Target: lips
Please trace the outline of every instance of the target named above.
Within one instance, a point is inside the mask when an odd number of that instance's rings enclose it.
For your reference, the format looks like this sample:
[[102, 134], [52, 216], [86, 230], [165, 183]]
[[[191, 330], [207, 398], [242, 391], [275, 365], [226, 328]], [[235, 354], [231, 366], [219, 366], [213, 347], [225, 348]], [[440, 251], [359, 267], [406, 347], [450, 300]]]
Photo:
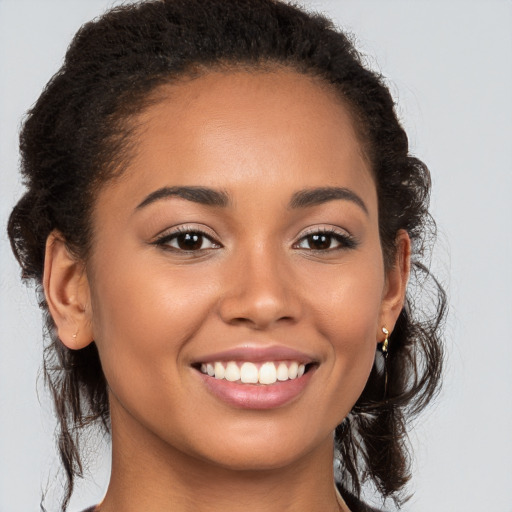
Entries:
[[217, 398], [229, 405], [237, 408], [258, 409], [271, 409], [285, 405], [299, 397], [307, 386], [316, 370], [318, 363], [310, 356], [286, 347], [275, 347], [265, 348], [244, 346], [230, 350], [205, 356], [192, 365], [208, 390]]

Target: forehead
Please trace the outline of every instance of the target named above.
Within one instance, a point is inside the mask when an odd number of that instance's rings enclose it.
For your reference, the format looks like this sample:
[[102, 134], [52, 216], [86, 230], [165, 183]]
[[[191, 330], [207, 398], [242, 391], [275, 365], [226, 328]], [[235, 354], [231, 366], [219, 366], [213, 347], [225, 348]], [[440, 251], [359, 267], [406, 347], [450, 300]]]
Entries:
[[136, 129], [132, 137], [133, 155], [125, 171], [127, 180], [132, 182], [134, 195], [139, 195], [161, 186], [178, 185], [202, 185], [228, 189], [232, 187], [261, 187], [303, 188], [329, 185], [358, 187], [362, 185], [374, 189], [373, 179], [349, 110], [333, 88], [319, 79], [287, 70], [271, 71], [246, 71], [210, 72], [200, 77], [159, 87], [150, 106], [136, 117]]

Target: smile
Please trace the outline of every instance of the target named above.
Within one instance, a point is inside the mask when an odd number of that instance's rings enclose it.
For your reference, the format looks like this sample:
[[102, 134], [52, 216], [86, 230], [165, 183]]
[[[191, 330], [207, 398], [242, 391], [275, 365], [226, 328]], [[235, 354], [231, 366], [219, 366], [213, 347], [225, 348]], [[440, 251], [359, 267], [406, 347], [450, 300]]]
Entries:
[[262, 346], [248, 341], [230, 349], [212, 354], [206, 354], [192, 362], [192, 367], [209, 393], [229, 406], [239, 409], [272, 409], [284, 406], [300, 398], [308, 387], [320, 365], [317, 355], [301, 352], [289, 347], [276, 345]]
[[306, 370], [306, 365], [296, 361], [282, 361], [276, 362], [270, 361], [262, 363], [250, 362], [251, 361], [239, 362], [232, 361], [226, 362], [218, 362], [204, 363], [200, 364], [200, 371], [204, 374], [219, 380], [226, 380], [232, 382], [238, 382], [246, 384], [254, 384], [271, 385], [277, 382], [283, 382], [299, 378], [303, 376]]

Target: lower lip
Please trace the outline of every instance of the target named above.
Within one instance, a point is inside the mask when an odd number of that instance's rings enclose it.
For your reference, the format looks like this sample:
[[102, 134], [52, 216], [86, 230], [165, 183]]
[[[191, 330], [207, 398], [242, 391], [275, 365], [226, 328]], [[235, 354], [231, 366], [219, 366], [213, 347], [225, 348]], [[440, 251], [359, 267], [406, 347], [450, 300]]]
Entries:
[[278, 381], [274, 384], [268, 385], [260, 385], [244, 384], [237, 382], [231, 382], [224, 379], [216, 379], [200, 372], [197, 372], [210, 392], [218, 398], [233, 407], [245, 409], [271, 409], [283, 406], [291, 402], [301, 394], [310, 381], [315, 370], [314, 366], [301, 377], [285, 381]]

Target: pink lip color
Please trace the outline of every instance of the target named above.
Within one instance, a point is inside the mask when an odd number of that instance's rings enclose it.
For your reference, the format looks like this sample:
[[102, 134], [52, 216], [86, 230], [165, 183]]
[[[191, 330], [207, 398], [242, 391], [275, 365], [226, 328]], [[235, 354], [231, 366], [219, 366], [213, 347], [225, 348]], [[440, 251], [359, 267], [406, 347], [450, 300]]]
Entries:
[[206, 355], [200, 359], [196, 360], [194, 364], [206, 363], [220, 361], [248, 361], [255, 362], [284, 361], [282, 360], [297, 361], [298, 363], [307, 364], [313, 362], [314, 358], [296, 350], [287, 347], [279, 346], [274, 346], [266, 347], [245, 345], [247, 346], [238, 347], [224, 351]]
[[[311, 379], [317, 367], [313, 366], [301, 377], [285, 381], [278, 381], [272, 385], [250, 384], [228, 381], [224, 379], [216, 379], [200, 372], [197, 369], [197, 374], [210, 392], [222, 401], [236, 408], [249, 409], [270, 409], [282, 406], [290, 402], [300, 395]], [[254, 363], [260, 363], [272, 361], [296, 361], [303, 364], [308, 364], [316, 361], [313, 357], [288, 347], [275, 345], [265, 347], [260, 344], [248, 343], [228, 350], [206, 355], [195, 361], [194, 365], [206, 363], [236, 361], [250, 361]]]
[[273, 409], [287, 404], [300, 395], [310, 381], [315, 370], [314, 366], [301, 377], [269, 385], [264, 385], [244, 384], [237, 382], [232, 382], [222, 379], [216, 379], [198, 371], [198, 375], [211, 393], [224, 402], [237, 408], [248, 409]]

